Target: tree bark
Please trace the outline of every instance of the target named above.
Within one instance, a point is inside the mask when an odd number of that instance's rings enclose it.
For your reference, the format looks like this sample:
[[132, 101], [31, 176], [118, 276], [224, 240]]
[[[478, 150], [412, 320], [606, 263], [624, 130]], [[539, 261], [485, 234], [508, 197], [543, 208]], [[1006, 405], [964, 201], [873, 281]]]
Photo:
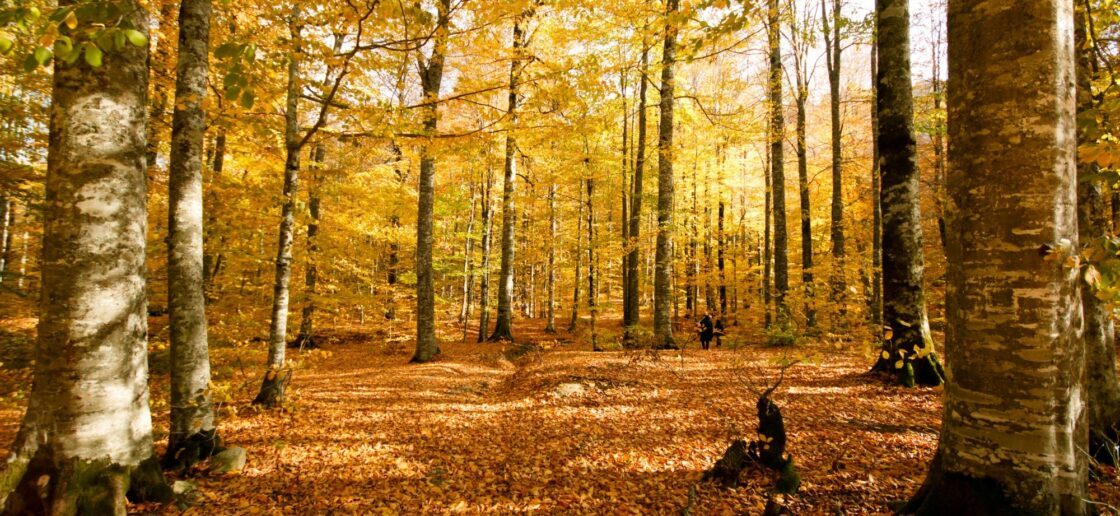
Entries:
[[474, 242], [473, 235], [476, 213], [476, 186], [473, 182], [473, 173], [470, 188], [470, 207], [464, 241], [464, 253], [462, 299], [459, 321], [466, 332], [466, 325], [470, 315], [471, 303], [471, 294], [473, 287], [474, 266], [473, 261]]
[[269, 341], [269, 351], [265, 374], [260, 391], [253, 402], [270, 408], [279, 405], [283, 397], [282, 371], [285, 365], [285, 359], [290, 291], [295, 202], [298, 194], [301, 149], [299, 133], [300, 59], [301, 20], [297, 11], [289, 21], [291, 35], [294, 47], [289, 56], [287, 72], [287, 85], [285, 115], [285, 146], [286, 156], [284, 174], [284, 183], [275, 270]]
[[203, 211], [202, 148], [205, 125], [204, 103], [207, 92], [211, 0], [183, 0], [180, 7], [175, 99], [172, 127], [169, 173], [168, 300], [171, 362], [171, 406], [169, 444], [163, 462], [165, 469], [186, 469], [219, 450], [210, 393], [210, 370], [205, 307], [203, 253]]
[[[988, 1], [981, 10], [971, 0], [949, 0], [949, 169], [947, 338], [948, 380], [938, 454], [925, 485], [903, 512], [922, 514], [1087, 514], [1087, 475], [1085, 394], [1082, 383], [1084, 348], [1078, 334], [1080, 303], [1078, 276], [1066, 265], [1077, 253], [1073, 0]], [[890, 0], [887, 12], [906, 12]], [[881, 31], [899, 20], [880, 20]], [[890, 128], [884, 115], [883, 134]]]
[[304, 305], [301, 312], [301, 322], [298, 335], [292, 346], [302, 349], [317, 348], [314, 336], [314, 318], [317, 289], [318, 269], [317, 257], [320, 251], [318, 243], [321, 201], [320, 191], [322, 180], [322, 169], [325, 157], [325, 147], [320, 143], [313, 148], [312, 157], [311, 174], [308, 191], [308, 207], [310, 218], [307, 225], [307, 262], [305, 274], [305, 294]]
[[877, 40], [878, 46], [877, 105], [881, 178], [884, 326], [887, 331], [875, 369], [890, 374], [904, 384], [933, 386], [942, 384], [944, 374], [930, 334], [923, 282], [924, 267], [916, 143], [914, 133], [909, 41], [909, 9], [906, 0], [877, 0]]
[[788, 278], [788, 233], [786, 221], [783, 141], [785, 136], [782, 91], [782, 72], [779, 6], [778, 0], [768, 0], [769, 91], [771, 176], [773, 223], [773, 247], [774, 263], [773, 268], [774, 296], [777, 312], [777, 321], [780, 327], [785, 328], [790, 324], [787, 297], [789, 287]]
[[424, 127], [425, 139], [420, 146], [420, 171], [418, 191], [417, 240], [415, 257], [417, 304], [417, 339], [415, 352], [411, 360], [414, 364], [431, 361], [440, 351], [435, 331], [435, 308], [433, 268], [433, 234], [434, 188], [436, 163], [431, 139], [437, 133], [439, 117], [437, 101], [442, 83], [449, 28], [451, 7], [450, 0], [439, 0], [437, 4], [438, 12], [431, 56], [427, 60], [427, 64], [420, 62], [422, 89], [426, 105], [424, 109]]
[[[772, 306], [772, 262], [773, 252], [772, 248], [773, 204], [771, 154], [771, 148], [768, 143], [765, 150], [764, 179], [765, 184], [764, 217], [764, 238], [761, 256], [763, 263], [763, 275], [762, 294], [765, 307], [764, 320], [764, 327], [768, 330], [772, 328], [773, 321]], [[772, 138], [767, 131], [768, 141]]]
[[506, 134], [502, 205], [503, 206], [501, 264], [499, 283], [497, 318], [495, 328], [488, 340], [513, 340], [511, 323], [514, 286], [514, 237], [516, 218], [514, 199], [516, 172], [516, 140], [511, 131], [517, 125], [518, 90], [522, 68], [524, 37], [521, 25], [522, 17], [514, 21], [511, 52], [513, 56], [510, 67], [507, 113], [511, 130]]
[[[811, 216], [811, 204], [807, 163], [806, 132], [806, 107], [809, 91], [809, 73], [807, 59], [809, 44], [800, 31], [808, 31], [809, 20], [807, 15], [804, 23], [807, 27], [800, 29], [791, 23], [792, 43], [794, 47], [796, 124], [796, 148], [799, 184], [802, 268], [802, 281], [805, 298], [805, 308], [806, 328], [811, 329], [816, 326], [816, 312], [813, 305], [815, 292], [813, 271], [814, 265]], [[834, 188], [834, 217], [837, 204], [835, 193], [838, 188]], [[835, 225], [834, 221], [833, 236], [835, 246]], [[827, 24], [827, 19], [822, 17], [823, 23]], [[842, 249], [842, 228], [840, 239]]]
[[634, 145], [634, 169], [632, 181], [632, 192], [630, 196], [629, 230], [630, 246], [626, 262], [627, 272], [626, 277], [625, 302], [630, 306], [629, 317], [624, 320], [627, 335], [632, 335], [634, 327], [640, 325], [640, 296], [641, 274], [639, 269], [641, 261], [640, 247], [641, 225], [647, 134], [647, 128], [648, 60], [649, 48], [643, 44], [639, 74], [639, 84], [638, 88], [636, 141]]
[[4, 197], [0, 202], [0, 235], [0, 282], [1, 284], [10, 267], [10, 256], [12, 239], [12, 235], [15, 230], [15, 219], [16, 203], [10, 198]]
[[572, 311], [568, 331], [573, 332], [577, 329], [579, 301], [580, 299], [581, 267], [582, 261], [581, 257], [582, 239], [583, 201], [583, 180], [581, 178], [577, 187], [578, 192], [577, 209], [577, 227], [576, 231], [577, 239], [573, 254], [575, 257], [575, 267], [573, 279], [573, 296]]
[[[882, 221], [881, 198], [881, 182], [879, 148], [879, 122], [877, 106], [878, 90], [877, 80], [872, 80], [872, 98], [873, 106], [871, 110], [872, 145], [871, 188], [872, 218], [872, 227], [871, 286], [872, 290], [871, 301], [871, 320], [874, 335], [881, 339], [883, 327], [882, 284]], [[878, 56], [877, 43], [873, 43], [871, 54], [871, 77], [877, 77], [878, 69]]]
[[545, 331], [549, 333], [556, 333], [555, 322], [556, 276], [556, 258], [555, 243], [557, 240], [557, 233], [558, 227], [555, 200], [557, 187], [554, 183], [549, 186], [549, 241], [553, 244], [549, 246], [547, 281], [547, 323]]
[[[1085, 386], [1087, 398], [1090, 455], [1100, 462], [1115, 465], [1117, 461], [1116, 445], [1120, 438], [1120, 382], [1117, 378], [1114, 324], [1108, 307], [1096, 297], [1097, 286], [1085, 278], [1080, 283], [1084, 325], [1083, 337], [1086, 349], [1086, 371]], [[1080, 242], [1093, 255], [1103, 248], [1111, 234], [1110, 227], [1111, 223], [1105, 184], [1097, 177], [1100, 168], [1093, 163], [1080, 163], [1078, 170], [1078, 225]], [[1095, 110], [1098, 106], [1091, 89], [1094, 57], [1088, 35], [1089, 13], [1078, 3], [1075, 24], [1077, 99], [1078, 113]], [[1089, 136], [1079, 127], [1078, 143], [1088, 143]]]
[[679, 0], [667, 0], [660, 91], [658, 207], [654, 301], [654, 323], [655, 347], [659, 349], [677, 349], [673, 338], [671, 322], [673, 257], [672, 250], [674, 198], [673, 147], [674, 93], [675, 80], [674, 71], [676, 60], [676, 39], [679, 29], [675, 18], [679, 9]]
[[[587, 248], [588, 262], [588, 306], [590, 318], [590, 332], [593, 351], [602, 351], [598, 343], [597, 326], [598, 307], [597, 260], [594, 218], [594, 179], [589, 175], [585, 182], [587, 189], [587, 197], [586, 201], [587, 211], [587, 232], [588, 244]], [[585, 159], [585, 167], [590, 175], [590, 157]]]
[[842, 52], [840, 26], [842, 21], [841, 12], [841, 0], [832, 0], [832, 21], [830, 25], [824, 0], [822, 0], [822, 30], [826, 45], [826, 61], [830, 93], [831, 145], [832, 196], [831, 209], [831, 231], [832, 255], [834, 260], [831, 280], [832, 292], [832, 301], [838, 308], [838, 318], [843, 319], [845, 312], [845, 281], [844, 277], [845, 253], [845, 237], [843, 223], [843, 188], [841, 139], [842, 135], [842, 123], [840, 117], [841, 56]]
[[489, 160], [489, 149], [486, 154], [486, 163], [485, 182], [483, 186], [482, 211], [482, 227], [481, 250], [482, 258], [479, 297], [479, 326], [477, 342], [481, 342], [485, 340], [489, 325], [490, 312], [489, 293], [493, 223], [493, 197], [492, 193], [493, 175]]
[[[145, 245], [147, 228], [146, 133], [148, 74], [148, 46], [128, 46], [107, 56], [101, 66], [94, 68], [81, 59], [70, 65], [55, 59], [45, 189], [41, 303], [33, 381], [27, 410], [0, 479], [0, 506], [5, 514], [126, 514], [126, 500], [167, 502], [171, 495], [154, 455], [148, 385]], [[131, 0], [122, 2], [123, 22], [145, 35], [149, 31], [145, 7]]]

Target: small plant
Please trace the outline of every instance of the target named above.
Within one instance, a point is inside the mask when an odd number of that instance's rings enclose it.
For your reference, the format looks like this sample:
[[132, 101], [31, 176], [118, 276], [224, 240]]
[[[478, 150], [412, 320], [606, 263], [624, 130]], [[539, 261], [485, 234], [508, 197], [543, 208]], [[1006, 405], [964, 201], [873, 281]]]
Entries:
[[801, 337], [796, 330], [789, 328], [777, 328], [769, 330], [766, 334], [766, 345], [770, 347], [791, 347], [796, 346], [799, 342]]

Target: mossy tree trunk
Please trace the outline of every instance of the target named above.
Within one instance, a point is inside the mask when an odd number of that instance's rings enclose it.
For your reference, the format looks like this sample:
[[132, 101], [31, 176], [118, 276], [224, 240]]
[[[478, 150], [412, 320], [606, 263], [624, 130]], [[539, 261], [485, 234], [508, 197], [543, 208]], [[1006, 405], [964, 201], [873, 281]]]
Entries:
[[943, 372], [930, 334], [923, 281], [924, 268], [916, 143], [914, 134], [909, 35], [910, 29], [908, 0], [877, 0], [876, 10], [878, 62], [876, 106], [879, 128], [877, 141], [880, 155], [882, 226], [884, 340], [875, 369], [896, 377], [903, 384], [933, 386], [943, 384]]
[[[125, 514], [126, 500], [167, 501], [171, 494], [154, 456], [147, 371], [146, 241], [147, 225], [146, 154], [148, 47], [129, 45], [106, 56], [103, 65], [93, 68], [82, 59], [70, 64], [55, 60], [45, 191], [41, 305], [32, 388], [26, 413], [0, 479], [0, 506], [5, 514]], [[147, 10], [137, 1], [125, 0], [122, 22], [147, 35]]]
[[788, 230], [786, 220], [784, 161], [783, 145], [785, 136], [782, 73], [779, 0], [768, 0], [768, 13], [769, 85], [769, 131], [771, 191], [771, 207], [773, 214], [773, 291], [777, 314], [777, 321], [780, 327], [785, 328], [790, 324], [787, 297], [789, 288], [788, 273]]
[[946, 354], [948, 365], [943, 419], [937, 458], [922, 489], [903, 512], [922, 514], [1086, 514], [1087, 476], [1085, 391], [1082, 384], [1084, 347], [1079, 335], [1080, 292], [1078, 275], [1068, 268], [1067, 259], [1078, 254], [1073, 14], [1073, 0], [1047, 0], [1038, 2], [949, 0], [948, 174], [947, 251], [949, 257]]

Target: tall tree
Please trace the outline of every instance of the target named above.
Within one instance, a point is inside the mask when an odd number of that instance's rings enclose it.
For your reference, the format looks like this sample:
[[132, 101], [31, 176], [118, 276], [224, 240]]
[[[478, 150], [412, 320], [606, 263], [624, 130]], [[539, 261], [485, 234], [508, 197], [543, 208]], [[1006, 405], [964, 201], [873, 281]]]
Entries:
[[489, 295], [493, 223], [493, 171], [489, 161], [490, 154], [488, 145], [484, 157], [486, 165], [484, 183], [482, 187], [482, 227], [481, 248], [482, 259], [481, 266], [479, 296], [479, 325], [477, 343], [485, 340], [489, 325], [490, 312]]
[[168, 447], [164, 460], [164, 468], [189, 468], [193, 462], [205, 459], [219, 448], [210, 396], [210, 368], [205, 307], [203, 256], [203, 206], [202, 151], [205, 117], [203, 105], [207, 92], [211, 0], [182, 0], [179, 13], [178, 56], [169, 170], [168, 300], [171, 361], [171, 421]]
[[796, 147], [800, 201], [800, 212], [802, 255], [802, 280], [805, 296], [806, 327], [811, 328], [816, 327], [816, 313], [813, 305], [814, 289], [814, 269], [810, 197], [806, 140], [806, 105], [808, 100], [810, 75], [808, 59], [808, 53], [814, 42], [811, 37], [813, 20], [808, 7], [798, 17], [795, 2], [791, 1], [789, 5], [792, 14], [790, 31], [793, 50], [794, 64], [796, 119]]
[[878, 142], [881, 182], [884, 328], [888, 328], [875, 369], [893, 375], [904, 384], [939, 385], [943, 382], [943, 373], [930, 332], [923, 283], [924, 268], [916, 143], [914, 133], [909, 34], [910, 28], [908, 0], [876, 0], [878, 64], [876, 106], [879, 127]]
[[590, 174], [590, 157], [585, 159], [585, 167], [588, 171], [588, 177], [584, 181], [587, 188], [587, 197], [586, 201], [587, 209], [587, 230], [588, 244], [587, 248], [588, 264], [588, 307], [590, 318], [590, 332], [593, 351], [602, 351], [599, 345], [597, 330], [598, 308], [598, 282], [597, 273], [599, 268], [597, 263], [595, 221], [594, 212], [594, 179]]
[[302, 22], [298, 10], [292, 13], [288, 21], [292, 47], [288, 56], [284, 138], [286, 156], [284, 170], [284, 182], [273, 290], [273, 303], [270, 322], [269, 351], [266, 371], [261, 388], [253, 403], [272, 407], [282, 403], [287, 376], [284, 372], [287, 334], [287, 322], [289, 309], [292, 250], [294, 235], [294, 214], [299, 182], [301, 141], [299, 134], [299, 103], [301, 88], [300, 74]]
[[573, 280], [573, 299], [571, 316], [568, 328], [568, 332], [574, 332], [577, 328], [579, 309], [582, 256], [581, 258], [582, 242], [582, 224], [584, 204], [583, 206], [583, 179], [581, 178], [577, 186], [578, 195], [577, 206], [577, 217], [576, 240], [573, 254], [575, 258], [575, 264]]
[[778, 325], [784, 328], [789, 324], [789, 312], [786, 300], [789, 288], [788, 275], [788, 232], [786, 220], [784, 163], [783, 142], [785, 133], [782, 85], [782, 71], [779, 0], [768, 0], [769, 96], [769, 138], [771, 166], [771, 207], [773, 214], [773, 266], [774, 298], [777, 310]]
[[[1078, 279], [1065, 264], [1079, 253], [1076, 214], [1076, 153], [1072, 0], [992, 0], [981, 10], [970, 0], [949, 0], [949, 143], [947, 187], [949, 191], [947, 333], [948, 378], [938, 452], [926, 482], [903, 514], [1085, 514], [1091, 512], [1086, 503], [1086, 419], [1082, 381], [1084, 346], [1078, 336]], [[881, 31], [899, 21], [880, 18]], [[883, 134], [890, 128], [884, 115]], [[881, 54], [881, 66], [891, 63]], [[886, 145], [883, 160], [890, 161]]]
[[673, 146], [674, 99], [676, 52], [676, 40], [679, 29], [678, 22], [679, 0], [666, 0], [666, 8], [660, 91], [660, 98], [657, 232], [654, 300], [654, 323], [655, 347], [662, 349], [676, 349], [672, 331], [671, 316], [672, 300], [673, 246], [672, 242], [674, 201]]
[[[547, 273], [547, 322], [545, 331], [549, 333], [556, 333], [555, 323], [556, 279], [556, 254], [555, 245], [549, 245]], [[555, 183], [549, 185], [548, 201], [549, 211], [549, 241], [555, 243], [557, 239], [558, 223], [556, 209], [556, 193], [557, 187]]]
[[436, 133], [439, 119], [438, 100], [444, 72], [445, 55], [447, 48], [451, 10], [450, 0], [438, 0], [436, 25], [432, 39], [432, 51], [426, 62], [421, 53], [417, 56], [424, 98], [423, 127], [425, 139], [420, 146], [420, 171], [418, 191], [417, 239], [415, 260], [417, 297], [417, 342], [412, 362], [423, 363], [431, 360], [440, 353], [435, 331], [435, 304], [433, 279], [433, 226], [435, 169], [436, 165], [432, 140]]
[[[1096, 460], [1115, 465], [1117, 459], [1115, 446], [1120, 439], [1120, 381], [1117, 376], [1114, 325], [1109, 308], [1097, 297], [1098, 282], [1090, 280], [1090, 266], [1086, 267], [1085, 278], [1080, 284], [1083, 307], [1087, 403], [1090, 441], [1088, 450]], [[1083, 246], [1088, 248], [1091, 256], [1100, 254], [1112, 232], [1105, 185], [1099, 178], [1099, 167], [1092, 163], [1081, 163], [1078, 170], [1078, 220], [1079, 238]], [[1077, 108], [1079, 114], [1094, 111], [1098, 106], [1092, 90], [1095, 56], [1089, 36], [1091, 13], [1078, 2], [1075, 30], [1076, 48]], [[1083, 125], [1078, 124], [1078, 142], [1086, 142], [1089, 138]]]
[[320, 191], [322, 187], [324, 162], [326, 148], [321, 142], [313, 147], [311, 154], [310, 180], [308, 190], [308, 212], [309, 218], [306, 231], [307, 252], [305, 276], [304, 281], [305, 288], [304, 297], [304, 305], [301, 312], [300, 330], [292, 346], [301, 349], [316, 348], [316, 342], [314, 338], [314, 318], [316, 303], [318, 276], [318, 256], [321, 250], [318, 243], [319, 234], [321, 199]]
[[[882, 214], [881, 205], [881, 177], [879, 165], [879, 122], [877, 106], [878, 90], [877, 81], [872, 79], [872, 100], [871, 119], [872, 141], [871, 185], [872, 221], [871, 292], [870, 300], [871, 320], [875, 336], [882, 337]], [[878, 67], [878, 56], [877, 43], [873, 40], [870, 60], [872, 78], [877, 77]]]
[[502, 205], [503, 211], [502, 224], [501, 259], [496, 326], [489, 340], [512, 340], [512, 309], [514, 289], [514, 235], [516, 220], [514, 200], [516, 173], [516, 141], [512, 129], [518, 122], [518, 99], [521, 76], [524, 66], [524, 40], [525, 36], [522, 25], [529, 17], [530, 11], [522, 14], [514, 21], [512, 32], [511, 60], [509, 79], [507, 117], [512, 130], [506, 133]]
[[630, 307], [624, 318], [625, 334], [632, 336], [634, 327], [640, 324], [640, 245], [642, 209], [647, 131], [648, 62], [649, 49], [643, 38], [643, 46], [640, 60], [637, 111], [636, 141], [634, 145], [634, 169], [632, 181], [632, 192], [630, 196], [629, 230], [628, 235], [630, 240], [626, 263], [627, 270], [624, 303]]
[[834, 262], [831, 276], [832, 300], [838, 307], [838, 313], [842, 316], [844, 312], [844, 302], [845, 282], [844, 278], [845, 238], [843, 224], [843, 187], [841, 138], [843, 129], [840, 114], [841, 97], [840, 92], [842, 47], [841, 40], [841, 27], [843, 20], [841, 13], [842, 0], [831, 0], [831, 23], [825, 0], [821, 0], [822, 20], [822, 33], [825, 39], [826, 59], [830, 93], [832, 198], [831, 207], [831, 250]]
[[[0, 478], [0, 506], [5, 514], [125, 514], [126, 496], [133, 500], [169, 500], [171, 494], [154, 456], [148, 385], [145, 249], [147, 228], [146, 177], [146, 116], [148, 84], [147, 10], [138, 1], [121, 1], [123, 27], [136, 31], [138, 45], [127, 45], [98, 62], [55, 60], [45, 190], [41, 301], [33, 381], [28, 407]], [[104, 20], [83, 18], [78, 27], [83, 31]]]

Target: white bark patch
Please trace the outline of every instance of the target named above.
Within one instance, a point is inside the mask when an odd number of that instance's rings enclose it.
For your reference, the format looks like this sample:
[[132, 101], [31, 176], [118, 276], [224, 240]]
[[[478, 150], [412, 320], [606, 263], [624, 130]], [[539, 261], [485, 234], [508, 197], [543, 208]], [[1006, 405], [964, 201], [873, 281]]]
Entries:
[[71, 130], [68, 134], [70, 141], [63, 145], [68, 148], [77, 148], [89, 153], [78, 158], [110, 157], [132, 150], [135, 145], [133, 135], [137, 127], [144, 127], [144, 120], [136, 118], [135, 101], [123, 102], [105, 93], [97, 92], [75, 100], [67, 109], [65, 116], [71, 123]]

